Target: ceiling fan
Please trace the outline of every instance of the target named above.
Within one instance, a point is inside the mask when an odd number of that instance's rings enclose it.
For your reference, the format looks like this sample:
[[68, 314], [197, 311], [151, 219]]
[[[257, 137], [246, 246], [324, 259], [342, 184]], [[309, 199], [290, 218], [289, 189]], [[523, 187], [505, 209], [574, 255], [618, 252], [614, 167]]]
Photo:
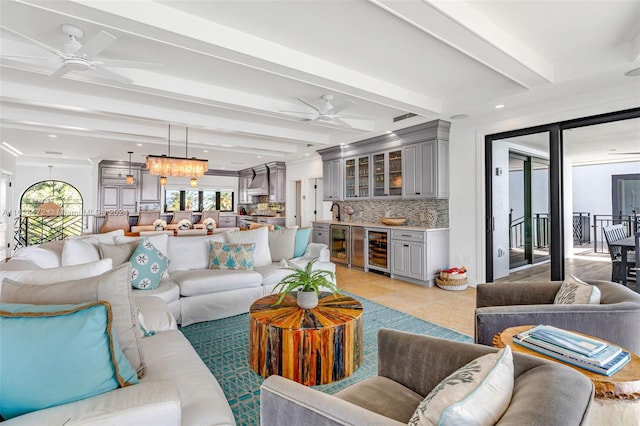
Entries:
[[301, 121], [318, 121], [334, 123], [346, 127], [353, 127], [341, 118], [370, 118], [365, 116], [341, 114], [341, 112], [350, 106], [355, 104], [356, 102], [350, 99], [340, 104], [336, 105], [333, 104], [333, 95], [329, 94], [325, 94], [321, 98], [323, 102], [319, 107], [310, 102], [298, 97], [295, 99], [312, 108], [315, 112], [313, 113], [308, 113], [297, 111], [282, 111], [285, 112], [291, 112], [301, 114], [312, 114], [316, 116], [313, 118], [306, 118]]
[[10, 33], [56, 55], [57, 58], [25, 56], [2, 55], [2, 58], [53, 61], [61, 62], [60, 67], [52, 73], [50, 77], [61, 77], [71, 71], [90, 72], [97, 76], [127, 84], [133, 82], [129, 78], [104, 68], [104, 65], [126, 68], [148, 68], [160, 66], [159, 64], [131, 61], [110, 60], [102, 61], [95, 59], [101, 52], [114, 42], [117, 38], [108, 32], [101, 30], [83, 45], [78, 40], [84, 36], [84, 30], [72, 24], [62, 24], [61, 31], [70, 39], [62, 45], [62, 51], [2, 25], [2, 30]]

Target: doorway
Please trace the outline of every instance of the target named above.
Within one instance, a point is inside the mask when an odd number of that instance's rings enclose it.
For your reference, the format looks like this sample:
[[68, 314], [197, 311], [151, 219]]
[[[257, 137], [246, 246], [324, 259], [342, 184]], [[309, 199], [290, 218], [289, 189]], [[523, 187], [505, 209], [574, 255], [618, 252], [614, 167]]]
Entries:
[[626, 174], [622, 175], [612, 175], [612, 215], [620, 217], [625, 216], [634, 216], [640, 212], [640, 174]]

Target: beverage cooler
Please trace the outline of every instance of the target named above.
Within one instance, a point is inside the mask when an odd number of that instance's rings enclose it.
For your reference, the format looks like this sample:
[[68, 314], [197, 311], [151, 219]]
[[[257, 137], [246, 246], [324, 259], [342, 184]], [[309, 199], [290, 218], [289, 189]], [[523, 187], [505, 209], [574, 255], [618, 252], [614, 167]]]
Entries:
[[349, 226], [341, 225], [330, 225], [330, 260], [337, 264], [349, 265], [350, 260], [349, 257], [349, 241], [350, 237], [349, 232]]
[[385, 229], [366, 228], [366, 244], [367, 250], [366, 261], [367, 259], [365, 270], [374, 270], [389, 273], [389, 253], [388, 249], [389, 231]]

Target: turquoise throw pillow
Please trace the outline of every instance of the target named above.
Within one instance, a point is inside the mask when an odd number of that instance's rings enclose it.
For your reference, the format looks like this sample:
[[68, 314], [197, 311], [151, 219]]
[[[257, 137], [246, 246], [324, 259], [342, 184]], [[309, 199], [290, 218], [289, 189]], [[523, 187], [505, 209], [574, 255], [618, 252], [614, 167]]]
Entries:
[[310, 239], [312, 228], [308, 227], [309, 228], [301, 228], [297, 230], [296, 235], [295, 245], [294, 252], [294, 257], [299, 257], [303, 256], [305, 252]]
[[94, 303], [75, 305], [0, 304], [0, 328], [2, 335], [0, 346], [0, 416], [7, 419], [38, 410], [87, 398], [118, 388], [138, 383], [137, 374], [125, 356], [112, 332], [112, 317], [110, 305], [102, 300]]
[[131, 285], [138, 289], [153, 289], [157, 288], [166, 269], [167, 271], [168, 261], [164, 254], [155, 247], [147, 238], [143, 238], [140, 242], [130, 258], [129, 262], [132, 266], [131, 271]]
[[209, 269], [247, 270], [254, 270], [254, 258], [255, 244], [230, 244], [211, 241], [210, 244], [210, 250]]

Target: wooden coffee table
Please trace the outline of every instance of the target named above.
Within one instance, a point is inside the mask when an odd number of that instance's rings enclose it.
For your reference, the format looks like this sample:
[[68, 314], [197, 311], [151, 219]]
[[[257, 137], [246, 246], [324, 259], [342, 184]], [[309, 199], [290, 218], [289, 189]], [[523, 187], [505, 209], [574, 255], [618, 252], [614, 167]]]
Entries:
[[[530, 325], [507, 328], [493, 337], [493, 346], [499, 348], [510, 346], [513, 351], [546, 359], [566, 365], [584, 374], [594, 383], [595, 391], [595, 399], [590, 418], [590, 424], [597, 425], [623, 425], [640, 424], [640, 359], [637, 355], [630, 352], [631, 360], [622, 369], [610, 376], [601, 375], [561, 361], [532, 350], [517, 344], [513, 343], [513, 336], [534, 327]], [[603, 341], [605, 339], [595, 338]]]
[[355, 299], [344, 295], [334, 296], [329, 293], [321, 293], [318, 306], [312, 309], [302, 309], [297, 306], [295, 294], [288, 294], [280, 305], [274, 306], [280, 294], [270, 295], [257, 300], [250, 308], [249, 361], [252, 370], [264, 377], [277, 374], [308, 386], [325, 384], [348, 377], [360, 367], [363, 357], [363, 338], [362, 305]]

